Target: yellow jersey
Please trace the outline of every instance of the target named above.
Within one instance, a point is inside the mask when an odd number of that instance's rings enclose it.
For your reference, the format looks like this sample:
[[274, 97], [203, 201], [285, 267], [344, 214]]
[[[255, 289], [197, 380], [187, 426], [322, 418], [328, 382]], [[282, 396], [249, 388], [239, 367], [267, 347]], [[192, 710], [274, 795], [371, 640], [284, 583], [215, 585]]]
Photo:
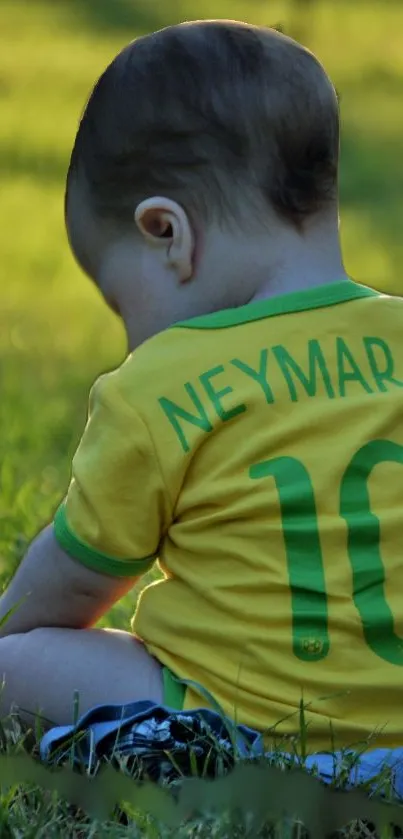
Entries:
[[[179, 323], [144, 343], [115, 371], [101, 377], [92, 390], [87, 426], [75, 457], [68, 494], [55, 516], [55, 534], [63, 549], [89, 567], [111, 575], [140, 575], [157, 560], [163, 577], [142, 592], [134, 615], [133, 630], [156, 658], [180, 678], [201, 684], [232, 719], [277, 737], [298, 734], [300, 701], [304, 701], [309, 743], [313, 750], [331, 748], [331, 727], [334, 746], [352, 746], [377, 731], [376, 745], [402, 746], [403, 628], [403, 301], [347, 280], [273, 298]], [[186, 689], [185, 709], [207, 704], [194, 685]]]

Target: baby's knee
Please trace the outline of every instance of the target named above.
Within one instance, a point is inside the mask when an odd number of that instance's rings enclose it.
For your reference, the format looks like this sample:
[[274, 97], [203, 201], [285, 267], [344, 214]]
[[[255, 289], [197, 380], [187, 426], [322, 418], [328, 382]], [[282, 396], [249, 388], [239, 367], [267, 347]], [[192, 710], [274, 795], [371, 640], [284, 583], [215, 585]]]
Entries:
[[14, 669], [18, 669], [19, 665], [25, 667], [28, 661], [32, 666], [46, 647], [48, 629], [36, 629], [23, 633], [11, 634], [0, 638], [0, 684], [4, 678], [4, 674], [10, 674]]
[[15, 660], [16, 656], [20, 655], [24, 646], [26, 639], [26, 635], [29, 633], [20, 633], [16, 634], [11, 634], [0, 638], [0, 675], [3, 667], [11, 660]]
[[6, 635], [0, 638], [0, 651], [6, 651], [6, 650], [18, 647], [23, 641], [23, 640], [28, 633], [17, 633], [13, 634]]
[[52, 627], [38, 627], [23, 633], [15, 634], [11, 634], [0, 639], [0, 680], [3, 676], [4, 671], [10, 672], [13, 667], [17, 668], [21, 665], [25, 671], [27, 667], [31, 671], [35, 666], [35, 662], [42, 661], [49, 651], [53, 651], [55, 644], [57, 645], [60, 641], [57, 630]]
[[1, 716], [9, 711], [8, 704], [6, 710], [4, 706], [4, 695], [9, 693], [8, 689], [11, 683], [20, 678], [20, 674], [24, 672], [27, 658], [24, 634], [12, 634], [0, 638], [0, 698]]

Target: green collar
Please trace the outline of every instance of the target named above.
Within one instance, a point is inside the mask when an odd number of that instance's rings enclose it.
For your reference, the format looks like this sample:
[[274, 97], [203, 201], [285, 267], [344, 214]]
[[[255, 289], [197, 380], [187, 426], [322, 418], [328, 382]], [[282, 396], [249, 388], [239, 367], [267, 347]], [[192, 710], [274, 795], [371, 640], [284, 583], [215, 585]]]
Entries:
[[342, 281], [281, 295], [247, 304], [238, 308], [223, 310], [175, 323], [173, 327], [200, 329], [216, 329], [229, 327], [273, 316], [299, 312], [330, 306], [360, 298], [379, 296], [379, 292], [348, 279], [347, 279]]

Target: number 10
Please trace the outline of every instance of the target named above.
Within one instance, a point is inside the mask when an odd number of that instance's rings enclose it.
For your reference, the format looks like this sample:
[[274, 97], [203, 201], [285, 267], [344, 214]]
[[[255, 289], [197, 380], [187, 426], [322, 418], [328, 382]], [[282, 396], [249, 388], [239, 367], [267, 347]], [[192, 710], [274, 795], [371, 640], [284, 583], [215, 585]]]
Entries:
[[[258, 463], [249, 469], [251, 479], [274, 478], [279, 497], [292, 603], [293, 652], [298, 658], [307, 661], [317, 661], [326, 657], [330, 647], [328, 628], [328, 610], [324, 568], [314, 490], [309, 473], [303, 464], [295, 458], [283, 456]], [[353, 574], [353, 599], [361, 618], [365, 640], [375, 654], [391, 664], [403, 666], [403, 641], [394, 631], [394, 619], [384, 593], [385, 571], [381, 555], [379, 519], [371, 509], [368, 488], [368, 480], [375, 466], [383, 462], [395, 462], [403, 465], [403, 446], [387, 440], [375, 440], [366, 444], [353, 456], [341, 479], [339, 515], [346, 520], [348, 531], [348, 554]]]

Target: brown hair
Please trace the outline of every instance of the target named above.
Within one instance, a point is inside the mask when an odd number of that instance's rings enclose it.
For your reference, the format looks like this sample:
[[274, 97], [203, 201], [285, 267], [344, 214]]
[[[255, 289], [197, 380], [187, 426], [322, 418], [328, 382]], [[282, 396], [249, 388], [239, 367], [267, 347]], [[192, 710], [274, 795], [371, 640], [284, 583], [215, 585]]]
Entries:
[[95, 85], [81, 119], [70, 162], [66, 188], [73, 174], [83, 172], [94, 209], [101, 217], [132, 223], [136, 202], [159, 193], [178, 201], [195, 218], [224, 220], [237, 217], [241, 199], [261, 213], [268, 204], [282, 217], [300, 229], [305, 219], [336, 200], [339, 144], [339, 113], [337, 95], [320, 62], [306, 48], [274, 30], [231, 21], [196, 21], [172, 26], [130, 43], [111, 63]]

